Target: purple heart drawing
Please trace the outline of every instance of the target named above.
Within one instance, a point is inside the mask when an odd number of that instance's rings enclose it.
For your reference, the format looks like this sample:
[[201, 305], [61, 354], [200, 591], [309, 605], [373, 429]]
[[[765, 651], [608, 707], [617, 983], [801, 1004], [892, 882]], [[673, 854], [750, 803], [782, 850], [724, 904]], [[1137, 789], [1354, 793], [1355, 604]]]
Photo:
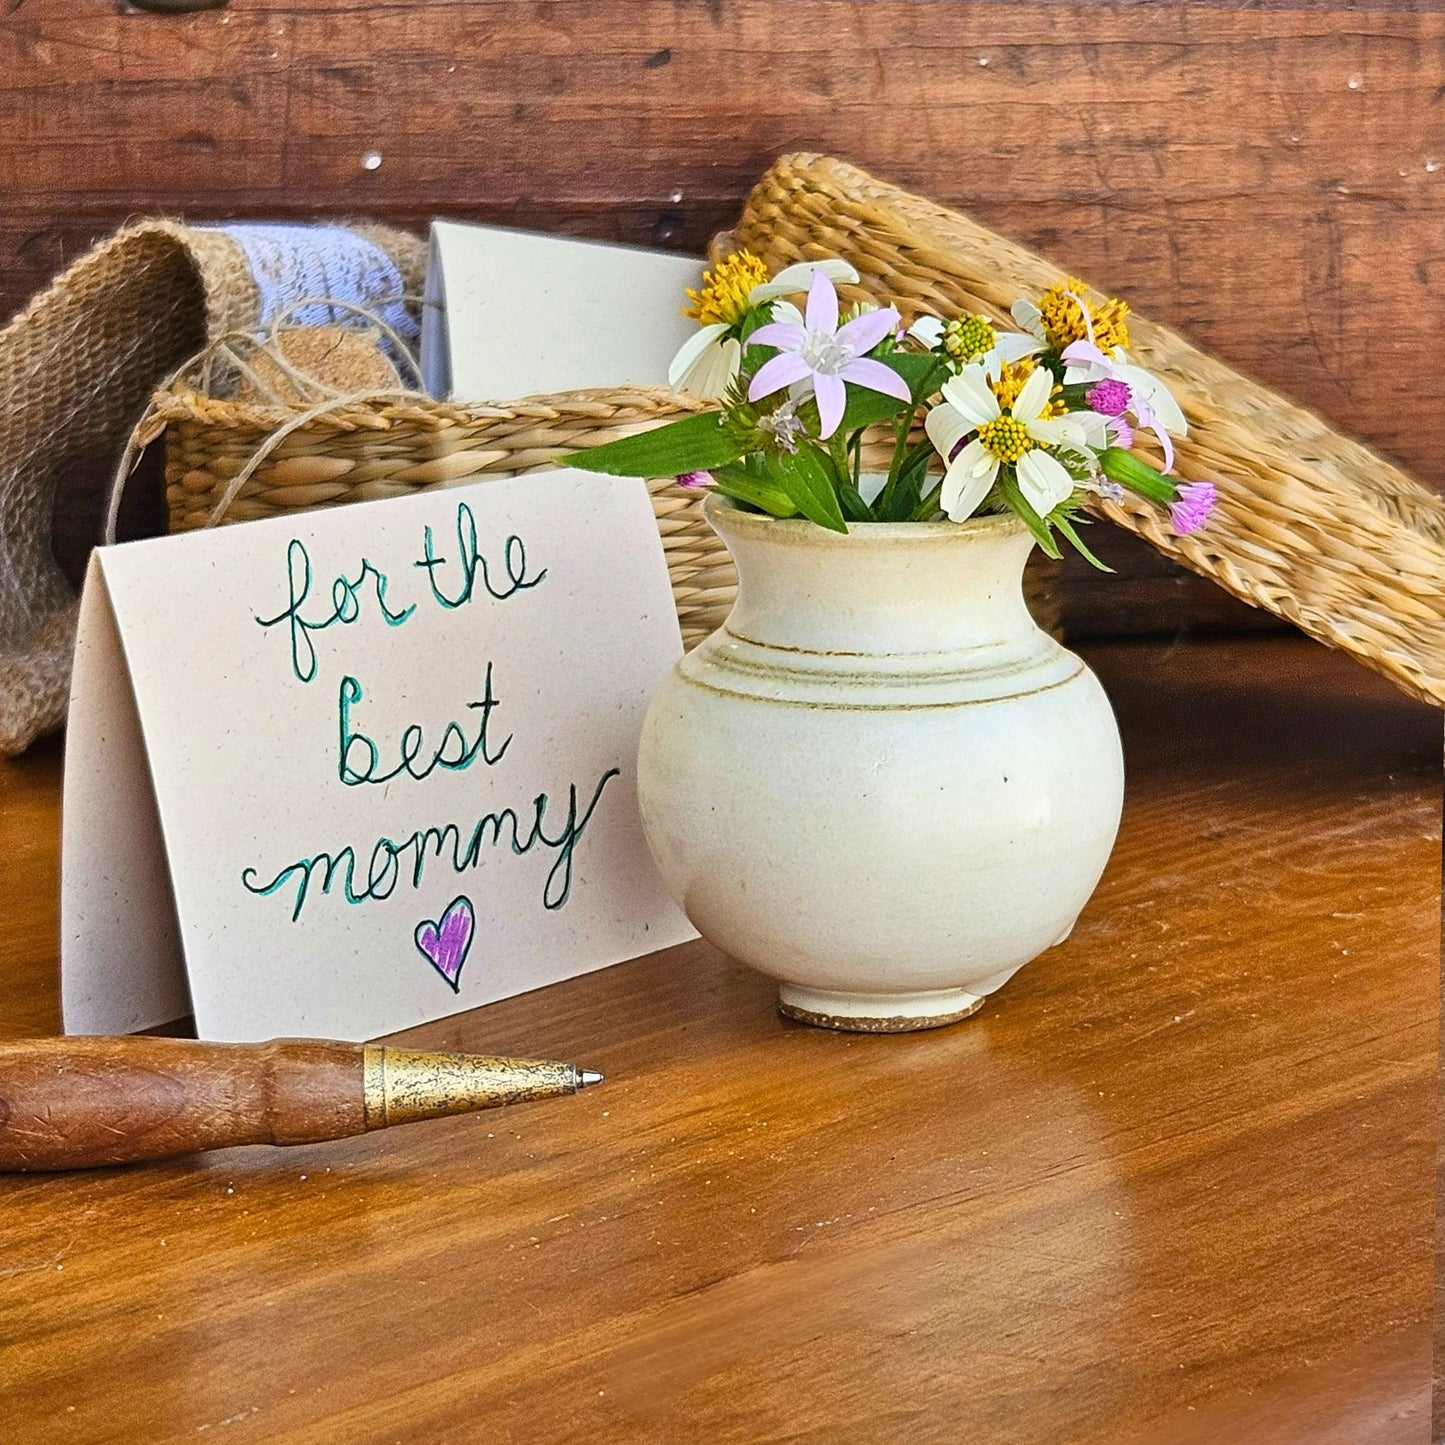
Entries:
[[474, 910], [470, 899], [460, 895], [446, 908], [439, 923], [428, 919], [417, 925], [414, 935], [416, 947], [454, 992], [459, 992], [459, 977], [470, 947], [474, 930]]

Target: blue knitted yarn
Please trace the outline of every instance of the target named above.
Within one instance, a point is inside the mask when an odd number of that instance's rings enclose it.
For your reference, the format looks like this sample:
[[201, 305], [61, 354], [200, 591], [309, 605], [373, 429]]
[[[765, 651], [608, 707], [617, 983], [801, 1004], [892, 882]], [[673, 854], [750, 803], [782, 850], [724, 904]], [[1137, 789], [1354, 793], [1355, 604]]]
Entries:
[[[349, 302], [371, 312], [392, 327], [414, 351], [420, 336], [419, 322], [403, 302], [405, 286], [400, 270], [385, 251], [355, 231], [339, 226], [274, 223], [243, 223], [215, 227], [236, 242], [244, 252], [260, 297], [258, 329], [266, 327], [293, 302], [313, 297]], [[358, 325], [356, 314], [344, 308], [317, 302], [288, 313], [287, 325]]]

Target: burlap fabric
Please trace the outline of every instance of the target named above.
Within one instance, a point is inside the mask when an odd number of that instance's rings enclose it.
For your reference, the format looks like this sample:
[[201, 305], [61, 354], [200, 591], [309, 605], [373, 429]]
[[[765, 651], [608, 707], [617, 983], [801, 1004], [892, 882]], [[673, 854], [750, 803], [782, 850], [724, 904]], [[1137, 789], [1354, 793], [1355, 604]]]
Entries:
[[[119, 232], [66, 270], [0, 333], [0, 660], [0, 752], [16, 754], [64, 720], [78, 601], [52, 555], [52, 524], [57, 490], [89, 464], [108, 470], [158, 383], [210, 340], [230, 330], [250, 330], [258, 323], [258, 292], [240, 246], [225, 233], [161, 221], [137, 224]], [[404, 233], [370, 226], [356, 228], [391, 255], [412, 294], [422, 291], [425, 263], [425, 243]]]

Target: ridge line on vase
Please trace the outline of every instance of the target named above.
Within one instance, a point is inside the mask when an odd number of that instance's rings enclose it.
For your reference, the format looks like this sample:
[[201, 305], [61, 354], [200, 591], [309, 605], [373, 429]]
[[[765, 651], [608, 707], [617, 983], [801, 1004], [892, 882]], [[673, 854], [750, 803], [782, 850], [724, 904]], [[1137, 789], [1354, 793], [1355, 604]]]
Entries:
[[637, 780], [644, 829], [665, 884], [701, 934], [731, 956], [778, 981], [782, 1012], [824, 1026], [876, 1032], [932, 1027], [969, 1016], [1021, 966], [1066, 937], [1095, 887], [1113, 846], [1123, 800], [1122, 754], [1112, 710], [1091, 669], [1036, 625], [1023, 600], [1022, 576], [1033, 538], [1013, 515], [978, 517], [963, 523], [853, 524], [846, 534], [744, 511], [712, 493], [703, 508], [738, 566], [738, 597], [724, 626], [677, 662], [652, 699], [642, 730]]

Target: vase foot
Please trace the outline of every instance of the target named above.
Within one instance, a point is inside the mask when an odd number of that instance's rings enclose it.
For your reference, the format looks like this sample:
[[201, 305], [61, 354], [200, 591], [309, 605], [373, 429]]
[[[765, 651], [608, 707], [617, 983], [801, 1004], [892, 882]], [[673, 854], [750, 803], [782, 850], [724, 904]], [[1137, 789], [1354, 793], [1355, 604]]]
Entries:
[[983, 1006], [983, 996], [959, 989], [885, 995], [811, 989], [784, 984], [779, 986], [779, 1011], [786, 1016], [814, 1026], [838, 1030], [874, 1033], [896, 1033], [941, 1027], [970, 1017]]

